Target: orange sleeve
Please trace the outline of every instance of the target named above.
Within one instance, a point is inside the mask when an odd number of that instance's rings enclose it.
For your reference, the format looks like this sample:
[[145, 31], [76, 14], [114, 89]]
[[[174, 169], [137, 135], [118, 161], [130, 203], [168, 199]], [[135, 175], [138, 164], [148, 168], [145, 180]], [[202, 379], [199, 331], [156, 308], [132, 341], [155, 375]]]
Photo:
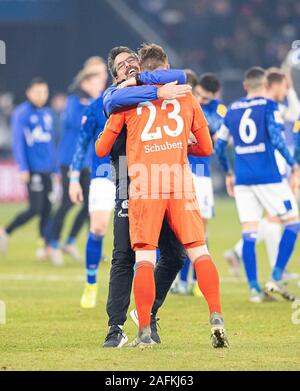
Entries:
[[188, 154], [199, 156], [210, 156], [213, 151], [213, 145], [209, 130], [207, 121], [197, 99], [193, 95], [192, 102], [194, 113], [192, 128], [191, 130], [194, 135], [196, 139], [197, 143], [188, 146]]
[[125, 112], [120, 112], [112, 114], [111, 115], [106, 123], [105, 127], [103, 131], [99, 136], [95, 144], [95, 150], [98, 157], [103, 157], [109, 154], [112, 147], [115, 141], [119, 135], [125, 123]]

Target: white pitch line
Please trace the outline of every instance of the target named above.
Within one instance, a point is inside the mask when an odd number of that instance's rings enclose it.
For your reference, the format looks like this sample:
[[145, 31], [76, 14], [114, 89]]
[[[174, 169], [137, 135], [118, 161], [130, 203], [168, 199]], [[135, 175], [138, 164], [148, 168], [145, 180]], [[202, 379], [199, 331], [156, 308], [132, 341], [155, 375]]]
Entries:
[[19, 274], [0, 274], [0, 280], [7, 281], [33, 281], [42, 282], [46, 281], [55, 282], [81, 282], [85, 281], [85, 277], [84, 275], [72, 276], [73, 277], [62, 275], [47, 275], [43, 276], [41, 275]]

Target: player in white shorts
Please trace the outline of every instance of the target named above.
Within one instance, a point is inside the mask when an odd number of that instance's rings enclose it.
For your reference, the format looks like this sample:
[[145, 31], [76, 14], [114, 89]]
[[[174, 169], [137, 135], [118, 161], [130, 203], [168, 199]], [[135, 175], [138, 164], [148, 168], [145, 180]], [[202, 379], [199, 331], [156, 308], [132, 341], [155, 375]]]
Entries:
[[[215, 148], [220, 161], [226, 173], [226, 184], [228, 193], [235, 198], [243, 233], [243, 244], [242, 255], [250, 290], [250, 301], [255, 302], [270, 300], [270, 296], [267, 292], [277, 292], [287, 299], [294, 300], [294, 296], [288, 293], [282, 286], [282, 275], [293, 252], [300, 228], [297, 203], [291, 190], [287, 183], [283, 181], [277, 165], [274, 151], [278, 150], [292, 168], [292, 174], [291, 181], [294, 186], [299, 186], [299, 169], [294, 157], [289, 153], [281, 134], [284, 128], [278, 110], [277, 102], [264, 98], [266, 78], [264, 69], [257, 67], [252, 67], [245, 74], [244, 87], [247, 92], [247, 96], [231, 104], [226, 115], [224, 123], [218, 133], [218, 138]], [[262, 217], [265, 210], [271, 217], [278, 216], [284, 227], [279, 246], [278, 252], [271, 279], [266, 285], [267, 293], [262, 291], [257, 277], [256, 258], [255, 248], [258, 224]], [[226, 154], [226, 146], [231, 135], [233, 139], [235, 155], [235, 178], [230, 170], [228, 158]]]
[[[289, 75], [281, 69], [277, 68], [269, 68], [266, 74], [267, 81], [266, 86], [265, 97], [278, 102], [279, 111], [285, 126], [282, 135], [290, 152], [294, 153], [294, 139], [292, 130], [294, 123], [300, 114], [300, 103], [291, 81]], [[282, 232], [282, 225], [279, 218], [266, 215], [259, 221], [257, 236], [257, 243], [264, 241], [266, 246], [267, 254], [272, 269], [275, 265]], [[234, 275], [239, 276], [240, 262], [242, 255], [242, 247], [243, 243], [240, 239], [233, 248], [225, 251], [224, 257], [228, 262]], [[280, 173], [284, 179], [288, 180], [290, 169], [282, 155], [276, 149], [275, 156]], [[284, 272], [284, 278], [287, 279], [297, 278], [299, 274]], [[296, 189], [292, 189], [296, 197]], [[280, 114], [277, 119], [280, 121]]]
[[91, 145], [93, 155], [89, 199], [90, 230], [86, 245], [86, 285], [80, 303], [82, 308], [92, 308], [96, 306], [97, 290], [98, 290], [97, 279], [97, 275], [99, 264], [102, 258], [102, 246], [104, 237], [107, 231], [112, 211], [114, 208], [116, 188], [111, 179], [112, 175], [109, 156], [100, 160], [95, 153], [94, 148], [94, 143], [105, 124], [106, 118], [103, 113], [103, 102], [102, 95], [87, 108], [82, 123], [76, 149], [72, 164], [72, 170], [70, 176], [70, 181], [69, 194], [72, 201], [79, 204], [82, 200], [82, 191], [79, 181], [79, 174], [82, 162], [88, 151], [89, 145]]

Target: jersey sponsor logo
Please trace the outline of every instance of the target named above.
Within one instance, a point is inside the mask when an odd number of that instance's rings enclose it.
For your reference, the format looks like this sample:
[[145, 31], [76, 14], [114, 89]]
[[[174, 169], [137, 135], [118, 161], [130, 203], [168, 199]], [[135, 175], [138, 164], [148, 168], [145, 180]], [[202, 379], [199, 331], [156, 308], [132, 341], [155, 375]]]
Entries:
[[118, 217], [123, 218], [128, 217], [128, 212], [124, 212], [122, 208], [120, 211], [119, 209], [118, 216]]
[[156, 144], [150, 145], [148, 144], [144, 146], [145, 153], [148, 153], [159, 152], [174, 149], [183, 149], [183, 144], [182, 142], [178, 142], [170, 143], [168, 141], [163, 144]]
[[262, 98], [258, 98], [260, 99], [256, 99], [249, 101], [238, 101], [233, 103], [230, 108], [233, 110], [239, 109], [243, 109], [248, 108], [254, 106], [266, 105], [267, 104], [267, 100]]
[[260, 143], [260, 144], [248, 146], [237, 146], [235, 147], [235, 151], [238, 155], [249, 154], [258, 153], [262, 153], [266, 151], [266, 148], [265, 143]]
[[124, 209], [128, 209], [128, 200], [124, 200], [121, 205], [121, 208]]

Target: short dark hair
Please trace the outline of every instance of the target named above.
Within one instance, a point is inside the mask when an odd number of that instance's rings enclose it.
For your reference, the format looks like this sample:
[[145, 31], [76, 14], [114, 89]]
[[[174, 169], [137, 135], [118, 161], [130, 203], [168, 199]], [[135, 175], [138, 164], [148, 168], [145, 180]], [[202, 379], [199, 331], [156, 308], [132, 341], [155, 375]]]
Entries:
[[205, 73], [203, 74], [202, 74], [199, 81], [199, 85], [205, 90], [214, 94], [215, 93], [219, 91], [221, 87], [221, 85], [220, 81], [216, 75], [212, 73]]
[[48, 85], [47, 81], [44, 78], [40, 77], [36, 77], [29, 81], [29, 83], [27, 85], [26, 89], [28, 90], [32, 88], [33, 86], [41, 84], [45, 84]]
[[186, 83], [192, 87], [193, 89], [199, 82], [199, 80], [197, 74], [193, 71], [194, 70], [188, 69], [183, 70], [185, 71], [187, 78], [187, 79]]
[[269, 68], [266, 72], [267, 81], [269, 85], [272, 85], [274, 83], [281, 83], [286, 77], [286, 76], [283, 70], [279, 69], [281, 68], [271, 67], [273, 68]]
[[138, 55], [133, 50], [126, 46], [119, 46], [111, 49], [108, 55], [107, 62], [109, 70], [113, 78], [114, 76], [114, 79], [117, 75], [117, 73], [114, 64], [115, 59], [120, 53], [124, 53], [124, 52], [132, 55], [138, 58]]
[[138, 54], [140, 59], [141, 67], [149, 70], [153, 70], [157, 68], [159, 66], [168, 63], [168, 57], [166, 53], [162, 47], [156, 44], [152, 43], [143, 43], [138, 51]]

